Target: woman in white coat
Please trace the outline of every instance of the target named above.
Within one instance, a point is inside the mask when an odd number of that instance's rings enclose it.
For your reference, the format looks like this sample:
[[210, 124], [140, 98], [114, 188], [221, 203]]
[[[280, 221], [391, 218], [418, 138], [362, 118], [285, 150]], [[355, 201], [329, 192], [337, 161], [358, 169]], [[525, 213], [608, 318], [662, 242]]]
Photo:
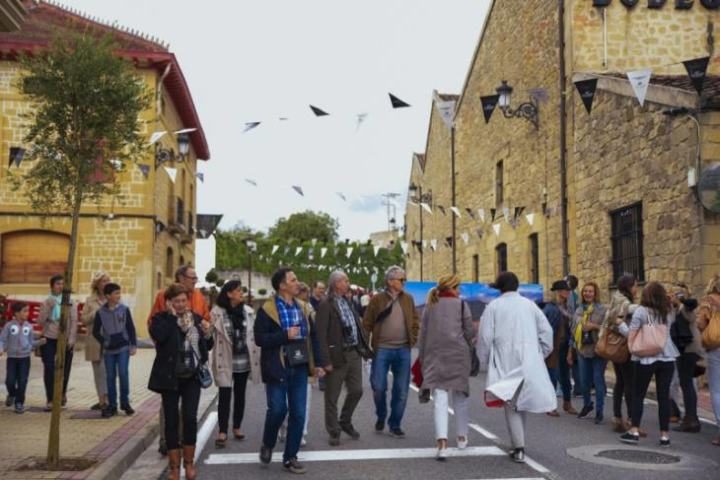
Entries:
[[260, 353], [253, 336], [254, 312], [252, 308], [244, 304], [244, 294], [239, 280], [230, 280], [224, 284], [219, 294], [215, 305], [211, 311], [211, 321], [214, 328], [215, 347], [211, 350], [213, 375], [215, 382], [219, 389], [218, 412], [219, 431], [215, 442], [216, 448], [222, 448], [226, 445], [231, 402], [233, 413], [233, 437], [238, 440], [245, 439], [240, 430], [244, 414], [246, 385], [249, 378], [256, 385], [260, 380]]
[[518, 294], [519, 280], [513, 272], [502, 272], [492, 286], [501, 291], [501, 296], [488, 304], [481, 318], [478, 351], [481, 367], [487, 368], [486, 391], [486, 400], [502, 400], [512, 445], [511, 458], [517, 462], [524, 462], [526, 412], [545, 413], [556, 408], [556, 395], [543, 360], [553, 351], [553, 331], [545, 316], [536, 304]]

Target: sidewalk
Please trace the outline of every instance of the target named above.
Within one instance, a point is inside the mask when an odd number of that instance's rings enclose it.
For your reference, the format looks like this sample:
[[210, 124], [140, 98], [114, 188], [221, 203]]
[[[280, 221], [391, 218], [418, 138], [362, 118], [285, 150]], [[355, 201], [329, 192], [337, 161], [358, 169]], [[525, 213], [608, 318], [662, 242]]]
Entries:
[[91, 364], [84, 359], [84, 352], [76, 350], [67, 394], [68, 400], [67, 408], [62, 412], [60, 457], [82, 457], [98, 460], [97, 466], [82, 472], [18, 472], [14, 470], [18, 463], [29, 457], [44, 457], [47, 453], [47, 441], [51, 414], [41, 411], [46, 402], [42, 377], [42, 364], [39, 358], [33, 356], [26, 402], [27, 412], [22, 415], [15, 414], [11, 408], [4, 407], [6, 389], [4, 385], [6, 358], [0, 359], [0, 398], [3, 402], [0, 407], [0, 478], [7, 480], [36, 479], [67, 479], [118, 478], [123, 470], [114, 466], [128, 466], [147, 446], [157, 434], [160, 397], [147, 389], [147, 380], [155, 355], [154, 349], [140, 349], [130, 362], [130, 383], [131, 403], [137, 412], [130, 418], [122, 412], [110, 419], [101, 419], [99, 411], [90, 411], [89, 407], [97, 402], [94, 386]]

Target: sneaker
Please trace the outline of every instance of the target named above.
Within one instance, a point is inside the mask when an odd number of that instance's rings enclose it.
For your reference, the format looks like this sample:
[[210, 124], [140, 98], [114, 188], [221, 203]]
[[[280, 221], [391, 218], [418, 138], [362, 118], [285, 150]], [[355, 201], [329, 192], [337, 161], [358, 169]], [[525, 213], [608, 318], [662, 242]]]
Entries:
[[259, 457], [261, 463], [265, 465], [269, 464], [271, 462], [272, 458], [272, 449], [269, 448], [262, 445], [260, 450]]
[[113, 407], [107, 407], [102, 411], [101, 416], [103, 418], [110, 418], [116, 415], [117, 413], [117, 408]]
[[448, 453], [448, 449], [447, 447], [445, 448], [438, 448], [436, 454], [436, 460], [440, 461], [444, 461], [447, 459]]
[[14, 412], [18, 414], [22, 414], [25, 412], [25, 408], [23, 404], [21, 403], [16, 403], [14, 408]]
[[339, 434], [337, 435], [331, 435], [328, 442], [330, 446], [339, 446], [340, 444], [340, 436]]
[[661, 437], [659, 441], [659, 446], [662, 447], [670, 447], [671, 443], [669, 438], [665, 437]]
[[343, 425], [345, 426], [341, 426], [342, 431], [349, 435], [353, 440], [357, 440], [361, 437], [360, 436], [359, 432], [356, 431], [352, 425]]
[[594, 407], [594, 406], [591, 402], [591, 404], [584, 406], [579, 413], [578, 412], [577, 418], [584, 418], [593, 411]]
[[398, 427], [399, 428], [390, 429], [390, 435], [396, 438], [405, 438], [405, 433], [402, 429]]
[[634, 434], [629, 431], [619, 436], [619, 438], [622, 443], [630, 444], [633, 445], [637, 445], [639, 442], [639, 434]]
[[135, 410], [128, 404], [124, 406], [121, 406], [121, 410], [122, 410], [129, 416], [133, 415], [135, 412]]
[[9, 394], [6, 398], [5, 402], [5, 406], [8, 407], [12, 407], [15, 402], [15, 397], [13, 396], [9, 396]]
[[512, 451], [511, 456], [512, 460], [516, 462], [517, 463], [525, 463], [525, 461], [524, 448], [517, 448]]
[[602, 414], [597, 414], [594, 421], [595, 425], [599, 425], [603, 423], [604, 418]]
[[378, 420], [375, 425], [375, 429], [376, 433], [380, 433], [384, 430], [385, 426], [385, 422], [381, 420]]
[[283, 463], [283, 467], [289, 472], [295, 474], [305, 474], [306, 470], [304, 466], [298, 462], [297, 458], [293, 458], [288, 460]]
[[463, 450], [467, 448], [468, 444], [468, 438], [466, 437], [457, 437], [457, 447], [459, 450]]

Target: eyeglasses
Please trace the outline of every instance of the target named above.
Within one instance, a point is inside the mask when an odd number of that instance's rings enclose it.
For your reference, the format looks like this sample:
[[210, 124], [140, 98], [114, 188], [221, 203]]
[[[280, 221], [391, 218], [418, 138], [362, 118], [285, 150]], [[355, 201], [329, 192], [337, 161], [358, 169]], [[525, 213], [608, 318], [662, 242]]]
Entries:
[[198, 281], [199, 278], [196, 276], [194, 276], [182, 275], [186, 278], [193, 281]]
[[393, 280], [397, 280], [401, 282], [402, 283], [406, 283], [407, 279], [405, 278], [396, 278]]

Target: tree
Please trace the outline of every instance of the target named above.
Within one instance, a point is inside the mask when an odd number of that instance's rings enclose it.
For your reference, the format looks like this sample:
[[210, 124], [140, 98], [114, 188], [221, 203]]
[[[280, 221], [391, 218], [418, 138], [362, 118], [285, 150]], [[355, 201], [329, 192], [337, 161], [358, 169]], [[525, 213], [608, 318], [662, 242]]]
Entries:
[[28, 199], [32, 208], [43, 215], [61, 213], [71, 216], [71, 235], [63, 295], [54, 382], [54, 392], [47, 460], [49, 467], [57, 467], [59, 463], [60, 416], [66, 345], [66, 334], [81, 207], [88, 202], [96, 202], [119, 193], [119, 175], [128, 161], [140, 158], [144, 151], [139, 114], [150, 105], [150, 98], [142, 81], [136, 74], [131, 64], [113, 54], [115, 47], [109, 37], [99, 39], [88, 34], [54, 39], [47, 50], [21, 59], [23, 70], [22, 86], [32, 105], [32, 111], [28, 116], [28, 132], [24, 139], [29, 146], [26, 159], [34, 164], [26, 173], [13, 177], [13, 187]]
[[323, 212], [314, 212], [309, 210], [301, 213], [295, 213], [286, 218], [280, 218], [273, 227], [271, 227], [268, 233], [268, 237], [273, 240], [287, 241], [294, 240], [302, 243], [312, 241], [313, 239], [321, 243], [331, 243], [337, 240], [338, 236], [339, 223], [328, 214]]

